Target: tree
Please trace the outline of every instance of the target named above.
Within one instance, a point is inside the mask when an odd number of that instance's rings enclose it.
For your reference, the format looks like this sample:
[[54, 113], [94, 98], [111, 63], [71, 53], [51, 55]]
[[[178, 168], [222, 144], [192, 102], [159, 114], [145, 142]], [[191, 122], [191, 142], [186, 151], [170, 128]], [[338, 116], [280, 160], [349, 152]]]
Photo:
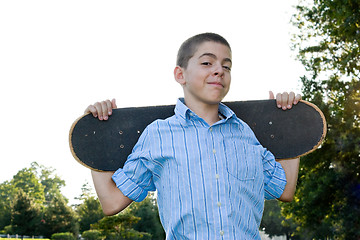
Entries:
[[87, 197], [89, 198], [84, 199], [82, 203], [78, 206], [77, 205], [76, 211], [79, 217], [79, 224], [80, 232], [83, 232], [90, 229], [91, 224], [93, 224], [97, 222], [104, 217], [104, 216], [99, 200], [92, 196]]
[[36, 171], [41, 184], [42, 184], [44, 188], [45, 198], [46, 203], [52, 202], [53, 198], [60, 196], [61, 194], [62, 196], [60, 189], [65, 186], [65, 181], [61, 179], [55, 173], [54, 175], [55, 169], [51, 168], [48, 168], [42, 165], [40, 165], [35, 162], [32, 163], [31, 164], [31, 169], [33, 169], [35, 173]]
[[9, 181], [0, 184], [0, 229], [12, 229], [12, 233], [31, 235], [36, 230], [36, 235], [43, 235], [49, 237], [54, 233], [59, 232], [72, 232], [75, 236], [78, 232], [78, 224], [75, 211], [68, 205], [68, 201], [61, 193], [60, 188], [65, 186], [65, 182], [56, 175], [54, 169], [38, 165], [36, 162], [33, 162], [30, 168], [25, 168], [21, 170]]
[[13, 200], [14, 200], [15, 192], [14, 188], [11, 186], [10, 182], [6, 181], [4, 183], [0, 184], [0, 229], [3, 229], [7, 226], [11, 224], [11, 212]]
[[39, 229], [39, 224], [41, 220], [40, 215], [41, 212], [39, 204], [37, 202], [21, 189], [19, 189], [13, 209], [12, 218], [12, 229], [18, 234], [22, 236], [27, 235], [35, 235]]
[[71, 232], [76, 236], [78, 233], [78, 227], [76, 215], [73, 209], [67, 205], [66, 199], [61, 196], [55, 196], [51, 201], [46, 209], [44, 213], [42, 234], [47, 237], [50, 237], [52, 234], [57, 233]]
[[298, 57], [308, 71], [312, 73], [314, 78], [318, 77], [321, 72], [326, 74], [328, 78], [340, 75], [343, 79], [347, 76], [356, 76], [359, 81], [360, 65], [360, 52], [359, 48], [360, 44], [360, 4], [358, 0], [300, 0], [299, 4], [296, 8], [298, 12], [293, 16], [292, 22], [297, 28], [297, 32], [293, 37], [294, 43], [293, 48], [298, 51]]
[[139, 232], [133, 229], [133, 225], [137, 223], [141, 219], [138, 217], [136, 217], [127, 211], [116, 215], [112, 216], [105, 217], [98, 222], [92, 225], [92, 230], [99, 230], [102, 234], [102, 235], [106, 236], [106, 239], [128, 239], [134, 240], [138, 239], [149, 240], [151, 239], [151, 234]]
[[296, 227], [291, 219], [286, 219], [281, 213], [281, 206], [279, 201], [277, 200], [267, 200], [266, 202], [265, 200], [264, 210], [262, 220], [260, 225], [260, 229], [263, 229], [268, 236], [271, 238], [275, 236], [280, 236], [285, 235], [288, 240], [293, 235], [291, 234], [295, 231]]
[[137, 203], [132, 203], [129, 208], [130, 213], [137, 217], [140, 217], [140, 220], [134, 224], [134, 229], [140, 232], [146, 232], [151, 234], [153, 240], [165, 239], [165, 233], [160, 221], [159, 217], [158, 208], [156, 203], [156, 199], [153, 193], [150, 193], [146, 199], [141, 202]]
[[302, 158], [300, 166], [298, 186], [294, 201], [290, 204], [283, 205], [283, 212], [287, 217], [291, 217], [300, 225], [297, 229], [300, 235], [315, 239], [335, 238], [340, 239], [360, 239], [360, 180], [360, 85], [359, 81], [360, 61], [360, 9], [359, 2], [354, 0], [316, 0], [312, 1], [301, 1], [292, 23], [300, 30], [294, 37], [294, 48], [299, 52], [298, 56], [308, 71], [307, 75], [302, 77], [304, 99], [314, 102], [323, 111], [328, 123], [328, 134], [320, 149]]
[[93, 224], [97, 222], [105, 216], [102, 210], [102, 208], [98, 199], [94, 197], [93, 192], [92, 194], [92, 189], [88, 182], [87, 182], [82, 186], [81, 190], [82, 192], [80, 196], [75, 199], [82, 201], [80, 204], [75, 206], [76, 208], [76, 213], [78, 214], [79, 220], [79, 228], [81, 234], [85, 231], [90, 230], [91, 224]]
[[19, 189], [21, 189], [35, 201], [40, 204], [43, 204], [44, 200], [45, 200], [44, 187], [40, 182], [39, 178], [38, 177], [32, 168], [25, 168], [21, 170], [12, 178], [11, 183], [17, 193]]

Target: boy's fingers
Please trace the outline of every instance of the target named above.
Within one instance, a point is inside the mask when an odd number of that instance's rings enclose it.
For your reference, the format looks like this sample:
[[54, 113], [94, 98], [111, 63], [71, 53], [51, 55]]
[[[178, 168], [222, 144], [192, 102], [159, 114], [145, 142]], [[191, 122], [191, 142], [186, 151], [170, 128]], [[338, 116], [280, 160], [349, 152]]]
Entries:
[[[276, 101], [277, 107], [283, 109], [283, 110], [290, 109], [292, 108], [293, 104], [297, 104], [301, 99], [302, 98], [300, 94], [295, 95], [295, 93], [293, 92], [287, 93], [289, 92], [283, 92], [282, 94], [278, 93], [276, 96]], [[270, 100], [273, 95], [273, 94], [270, 90], [269, 94]]]
[[116, 103], [116, 99], [112, 99], [111, 103], [112, 107], [112, 109], [116, 109], [117, 107]]
[[97, 111], [96, 109], [93, 105], [89, 105], [84, 112], [84, 114], [86, 114], [90, 113], [95, 117], [97, 117], [98, 113], [97, 115]]
[[276, 96], [276, 103], [278, 108], [282, 108], [282, 103], [281, 105], [282, 100], [281, 102], [282, 98], [282, 94], [278, 93]]
[[287, 108], [290, 109], [291, 109], [293, 104], [295, 100], [295, 93], [294, 92], [290, 92], [289, 95], [288, 99], [288, 103]]
[[103, 115], [102, 106], [100, 102], [96, 102], [94, 105], [95, 109], [96, 107], [96, 112], [99, 119], [99, 120], [103, 120]]
[[100, 120], [107, 120], [108, 118], [109, 112], [108, 105], [107, 101], [102, 101], [101, 104], [101, 109], [102, 119]]
[[289, 94], [286, 92], [284, 92], [281, 96], [281, 107], [284, 111], [285, 110], [288, 108], [288, 104]]
[[274, 94], [272, 91], [269, 91], [269, 99], [275, 99]]
[[107, 100], [106, 102], [105, 100], [107, 113], [109, 116], [112, 115], [112, 102], [109, 100]]
[[109, 115], [112, 115], [112, 109], [115, 108], [116, 108], [116, 103], [114, 98], [112, 101], [108, 100], [100, 102], [97, 102], [92, 105], [89, 105], [85, 110], [85, 114], [88, 113], [92, 113], [93, 116], [99, 118], [99, 120], [108, 120]]

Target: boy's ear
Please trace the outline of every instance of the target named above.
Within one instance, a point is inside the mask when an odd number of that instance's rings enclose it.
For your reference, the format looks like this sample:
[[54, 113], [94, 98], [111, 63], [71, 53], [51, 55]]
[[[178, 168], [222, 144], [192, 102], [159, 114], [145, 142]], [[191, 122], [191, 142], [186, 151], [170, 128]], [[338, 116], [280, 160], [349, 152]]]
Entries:
[[174, 70], [174, 77], [177, 82], [182, 85], [186, 84], [185, 83], [184, 73], [183, 68], [179, 67], [181, 66], [176, 66]]

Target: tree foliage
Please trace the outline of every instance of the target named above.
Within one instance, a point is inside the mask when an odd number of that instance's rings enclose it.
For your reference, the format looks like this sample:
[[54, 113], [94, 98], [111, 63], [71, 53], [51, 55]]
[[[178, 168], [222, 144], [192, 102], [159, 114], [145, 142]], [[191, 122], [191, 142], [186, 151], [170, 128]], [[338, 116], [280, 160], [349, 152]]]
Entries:
[[[26, 235], [42, 235], [50, 237], [55, 232], [59, 231], [53, 224], [63, 226], [64, 230], [75, 233], [77, 224], [74, 212], [67, 204], [67, 199], [61, 193], [60, 188], [65, 185], [65, 182], [55, 175], [53, 169], [41, 166], [34, 162], [31, 167], [21, 169], [10, 181], [6, 181], [0, 185], [0, 225], [1, 229], [12, 229], [10, 233]], [[61, 218], [61, 221], [54, 221]]]
[[135, 224], [141, 219], [132, 215], [127, 211], [117, 215], [105, 217], [98, 222], [92, 225], [92, 230], [97, 230], [101, 232], [103, 236], [106, 236], [106, 239], [126, 239], [133, 240], [137, 239], [150, 240], [151, 238], [151, 234], [137, 231], [133, 229], [134, 224]]
[[360, 52], [359, 48], [360, 44], [360, 4], [358, 0], [300, 0], [297, 10], [297, 14], [294, 15], [292, 22], [297, 28], [297, 33], [294, 34], [294, 43], [293, 47], [299, 52], [298, 56], [301, 61], [308, 71], [312, 72], [313, 76], [316, 77], [322, 72], [326, 72], [328, 77], [335, 76], [357, 76], [359, 79], [360, 67]]
[[76, 211], [78, 215], [79, 219], [79, 227], [80, 233], [90, 229], [91, 224], [93, 224], [97, 222], [105, 216], [102, 210], [99, 200], [92, 195], [91, 193], [91, 189], [88, 185], [88, 183], [85, 183], [82, 188], [82, 192], [79, 198], [76, 199], [83, 201], [78, 205], [76, 207]]
[[13, 187], [11, 185], [9, 181], [6, 181], [0, 184], [0, 229], [4, 229], [7, 226], [11, 224], [11, 208], [12, 210], [11, 204], [13, 200], [13, 196], [15, 196], [15, 191]]
[[310, 0], [300, 2], [293, 22], [299, 31], [294, 37], [294, 46], [299, 52], [298, 56], [309, 73], [302, 77], [304, 99], [312, 102], [319, 106], [327, 119], [328, 131], [326, 139], [321, 148], [301, 160], [298, 185], [294, 201], [290, 204], [283, 205], [283, 214], [292, 219], [299, 225], [297, 234], [305, 239], [323, 239], [327, 238], [346, 239], [360, 239], [360, 131], [360, 85], [359, 81], [360, 59], [360, 9], [359, 2], [354, 0]]
[[12, 230], [18, 234], [23, 236], [26, 235], [36, 235], [39, 230], [39, 224], [41, 220], [40, 216], [41, 210], [39, 204], [35, 200], [35, 199], [30, 196], [21, 189], [17, 192], [16, 200], [13, 207], [12, 218], [11, 225], [12, 223]]
[[50, 237], [53, 233], [57, 233], [70, 232], [74, 235], [78, 235], [78, 229], [77, 218], [74, 211], [71, 207], [67, 205], [66, 199], [61, 195], [54, 197], [44, 211], [43, 224], [42, 234], [47, 237]]
[[[59, 238], [66, 236], [74, 237], [78, 235], [79, 231], [89, 238], [126, 239], [164, 239], [165, 235], [159, 220], [155, 197], [152, 195], [140, 203], [134, 203], [122, 213], [116, 216], [110, 217], [104, 217], [99, 201], [93, 196], [91, 188], [88, 183], [84, 184], [81, 190], [81, 195], [76, 199], [81, 201], [81, 203], [73, 206], [69, 206], [68, 201], [61, 193], [61, 187], [65, 186], [65, 182], [56, 175], [54, 169], [41, 166], [34, 162], [31, 167], [21, 169], [10, 181], [6, 181], [0, 184], [0, 229], [5, 233], [26, 235], [30, 236], [35, 235], [41, 235], [49, 238], [53, 236]], [[91, 227], [99, 232], [88, 231]]]
[[40, 182], [39, 178], [36, 174], [33, 168], [25, 168], [21, 170], [12, 178], [11, 183], [16, 193], [20, 190], [20, 189], [26, 193], [30, 197], [35, 201], [40, 204], [41, 204], [45, 201], [44, 187]]
[[65, 181], [55, 174], [55, 169], [46, 167], [41, 165], [39, 165], [35, 162], [31, 164], [31, 168], [35, 171], [36, 171], [38, 176], [39, 176], [40, 182], [44, 188], [45, 197], [45, 201], [48, 203], [52, 201], [54, 197], [55, 198], [59, 196], [62, 196], [61, 192], [61, 188], [65, 186]]
[[130, 205], [129, 210], [131, 214], [141, 219], [138, 222], [134, 224], [134, 229], [140, 232], [146, 232], [151, 234], [153, 240], [165, 239], [165, 233], [160, 221], [156, 200], [156, 199], [153, 193], [150, 193], [146, 199], [139, 203], [134, 203]]
[[264, 232], [271, 238], [275, 236], [281, 236], [285, 235], [289, 240], [291, 235], [294, 232], [296, 227], [291, 219], [286, 219], [281, 213], [281, 209], [280, 202], [277, 200], [266, 200], [265, 203], [263, 215], [262, 220], [260, 225], [260, 229], [265, 231]]

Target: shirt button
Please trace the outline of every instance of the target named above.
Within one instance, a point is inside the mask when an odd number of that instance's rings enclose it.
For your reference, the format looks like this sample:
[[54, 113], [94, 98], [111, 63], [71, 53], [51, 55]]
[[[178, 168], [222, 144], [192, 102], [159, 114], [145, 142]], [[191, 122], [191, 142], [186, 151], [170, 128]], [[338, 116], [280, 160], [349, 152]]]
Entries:
[[221, 202], [218, 202], [217, 205], [219, 207], [221, 207]]
[[222, 229], [220, 232], [221, 237], [222, 236], [224, 235], [224, 231]]
[[217, 174], [215, 175], [216, 179], [219, 179], [219, 174]]
[[216, 152], [216, 150], [214, 148], [213, 151], [214, 155]]
[[211, 126], [209, 130], [210, 130], [211, 133], [213, 130], [213, 128]]

